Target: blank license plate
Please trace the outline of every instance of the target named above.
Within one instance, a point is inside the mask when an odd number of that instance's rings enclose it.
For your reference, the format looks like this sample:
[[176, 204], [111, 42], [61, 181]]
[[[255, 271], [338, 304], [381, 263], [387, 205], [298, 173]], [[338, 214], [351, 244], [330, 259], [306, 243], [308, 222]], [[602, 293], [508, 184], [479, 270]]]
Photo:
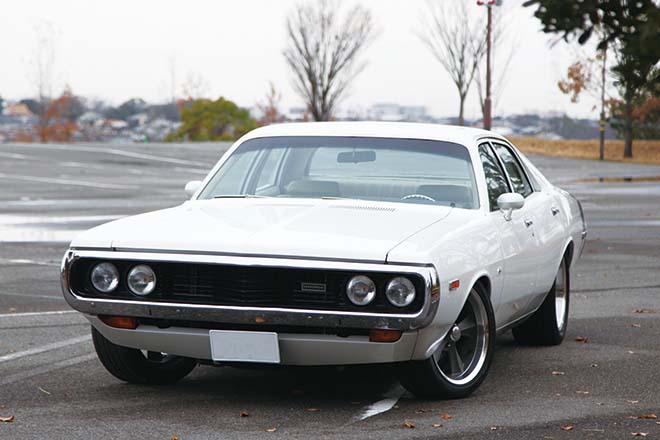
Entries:
[[280, 363], [280, 357], [278, 339], [277, 333], [269, 332], [233, 331], [209, 330], [212, 359], [216, 361], [253, 362], [266, 363]]

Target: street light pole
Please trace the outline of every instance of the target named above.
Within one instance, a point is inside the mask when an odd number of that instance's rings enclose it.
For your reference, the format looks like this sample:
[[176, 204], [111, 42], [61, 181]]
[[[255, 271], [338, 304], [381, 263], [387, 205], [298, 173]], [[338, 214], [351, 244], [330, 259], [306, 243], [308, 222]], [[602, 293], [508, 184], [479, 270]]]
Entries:
[[492, 8], [490, 4], [487, 7], [487, 40], [486, 44], [487, 48], [486, 61], [486, 95], [484, 105], [484, 120], [483, 122], [485, 130], [490, 130], [492, 125], [492, 111], [491, 88], [491, 40], [492, 18]]

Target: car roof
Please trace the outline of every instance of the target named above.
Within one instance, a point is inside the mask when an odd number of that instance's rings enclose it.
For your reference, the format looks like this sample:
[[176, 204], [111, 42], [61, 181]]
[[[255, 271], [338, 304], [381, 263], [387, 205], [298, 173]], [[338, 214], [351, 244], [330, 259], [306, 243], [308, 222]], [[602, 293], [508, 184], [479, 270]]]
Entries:
[[278, 136], [335, 136], [358, 137], [376, 137], [435, 140], [457, 143], [466, 146], [472, 146], [477, 139], [487, 137], [503, 139], [503, 137], [493, 132], [477, 128], [448, 125], [420, 123], [395, 122], [357, 121], [349, 122], [310, 122], [275, 124], [257, 128], [244, 136], [241, 141], [256, 138]]

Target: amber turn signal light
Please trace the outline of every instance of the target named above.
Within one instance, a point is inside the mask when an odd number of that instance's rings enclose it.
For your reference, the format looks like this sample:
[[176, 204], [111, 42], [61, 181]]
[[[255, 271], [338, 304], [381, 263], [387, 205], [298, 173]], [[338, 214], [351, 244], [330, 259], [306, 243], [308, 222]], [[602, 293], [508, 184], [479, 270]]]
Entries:
[[398, 330], [390, 330], [376, 329], [372, 329], [369, 333], [369, 338], [370, 342], [395, 342], [399, 340], [402, 334], [402, 332]]
[[123, 329], [136, 329], [138, 324], [137, 319], [132, 317], [114, 316], [108, 316], [100, 315], [99, 318], [102, 322], [111, 327]]

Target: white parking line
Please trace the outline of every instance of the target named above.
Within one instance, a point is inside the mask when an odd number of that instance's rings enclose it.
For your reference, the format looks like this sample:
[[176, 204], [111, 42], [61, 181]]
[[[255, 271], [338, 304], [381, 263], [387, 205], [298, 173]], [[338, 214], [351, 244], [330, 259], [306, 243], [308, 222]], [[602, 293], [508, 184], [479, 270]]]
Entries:
[[49, 364], [25, 371], [20, 372], [0, 378], [0, 386], [6, 385], [33, 377], [38, 375], [43, 374], [59, 369], [67, 367], [91, 360], [97, 357], [95, 353], [91, 353]]
[[86, 335], [84, 336], [78, 337], [56, 342], [42, 346], [19, 352], [12, 353], [4, 356], [0, 356], [0, 363], [15, 360], [24, 357], [39, 354], [48, 351], [54, 350], [68, 346], [77, 344], [91, 340], [91, 335]]
[[17, 175], [0, 173], [0, 178], [5, 179], [37, 182], [46, 183], [52, 183], [56, 184], [89, 187], [105, 189], [136, 189], [137, 186], [116, 184], [107, 184], [92, 182], [88, 182], [76, 180], [40, 177]]
[[64, 300], [63, 296], [59, 295], [55, 296], [47, 295], [35, 294], [31, 294], [11, 292], [0, 292], [0, 296], [14, 296], [32, 298], [38, 298], [52, 300], [60, 301], [64, 301]]
[[358, 422], [385, 412], [393, 408], [406, 391], [402, 386], [396, 385], [382, 396], [385, 398], [363, 408], [360, 414], [353, 418], [352, 423]]
[[51, 149], [56, 150], [79, 151], [103, 154], [110, 154], [147, 160], [151, 161], [196, 166], [203, 166], [203, 163], [187, 160], [174, 158], [166, 156], [159, 156], [148, 154], [128, 151], [112, 148], [103, 148], [103, 149], [91, 147], [77, 146], [72, 145], [42, 144], [35, 145], [31, 144], [20, 145], [24, 148]]
[[17, 264], [22, 265], [26, 264], [31, 265], [37, 265], [48, 266], [59, 267], [61, 264], [53, 262], [48, 262], [26, 259], [0, 259], [0, 264]]
[[60, 310], [58, 311], [32, 312], [18, 313], [0, 314], [0, 318], [13, 317], [22, 317], [37, 316], [58, 315], [78, 313], [76, 310]]

